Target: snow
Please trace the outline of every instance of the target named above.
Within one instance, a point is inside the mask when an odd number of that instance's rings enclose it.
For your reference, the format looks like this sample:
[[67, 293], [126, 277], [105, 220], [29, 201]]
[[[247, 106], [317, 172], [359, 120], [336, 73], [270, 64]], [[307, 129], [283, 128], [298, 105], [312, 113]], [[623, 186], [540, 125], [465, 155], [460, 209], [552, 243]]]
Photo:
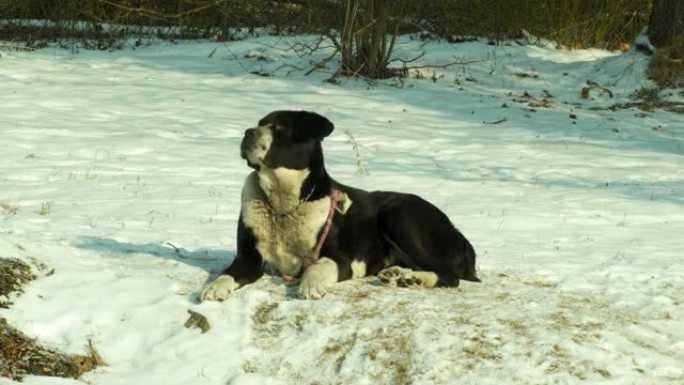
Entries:
[[[407, 60], [425, 51], [426, 55], [414, 64], [447, 64], [457, 60], [468, 64], [412, 70], [402, 85], [398, 79], [379, 81], [343, 80], [342, 86], [327, 83], [335, 64], [305, 77], [313, 61], [325, 59], [331, 48], [300, 56], [287, 49], [294, 44], [314, 44], [315, 37], [300, 36], [288, 38], [263, 37], [228, 43], [184, 42], [110, 52], [72, 52], [52, 47], [34, 52], [3, 52], [0, 61], [0, 256], [37, 260], [49, 266], [1, 316], [29, 335], [66, 352], [84, 353], [90, 339], [108, 364], [81, 378], [91, 384], [486, 384], [681, 384], [684, 380], [684, 145], [684, 118], [671, 112], [604, 109], [651, 83], [642, 76], [648, 58], [634, 51], [622, 54], [597, 50], [565, 51], [535, 46], [490, 46], [482, 42], [455, 44], [400, 39], [396, 55]], [[234, 259], [241, 184], [249, 171], [237, 152], [243, 131], [275, 109], [307, 109], [327, 115], [337, 129], [324, 143], [328, 171], [341, 182], [367, 189], [389, 189], [420, 194], [444, 210], [476, 247], [481, 284], [465, 282], [457, 289], [412, 290], [382, 287], [374, 278], [339, 283], [323, 300], [296, 300], [296, 290], [270, 275], [236, 292], [229, 301], [197, 303], [196, 296], [208, 280]], [[206, 334], [184, 327], [189, 308], [206, 316], [212, 327]], [[77, 380], [26, 377], [24, 384], [82, 384]], [[611, 90], [613, 97], [593, 88], [589, 100], [579, 97], [587, 79]], [[527, 103], [548, 99], [549, 107], [531, 108]]]

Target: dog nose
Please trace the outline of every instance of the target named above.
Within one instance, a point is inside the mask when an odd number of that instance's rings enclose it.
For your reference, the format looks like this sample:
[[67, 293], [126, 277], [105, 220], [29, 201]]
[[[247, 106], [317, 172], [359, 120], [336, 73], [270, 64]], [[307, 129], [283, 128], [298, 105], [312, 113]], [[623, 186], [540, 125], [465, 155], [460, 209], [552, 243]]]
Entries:
[[244, 135], [246, 139], [251, 139], [255, 137], [257, 133], [257, 130], [254, 128], [250, 128], [245, 131], [245, 135]]

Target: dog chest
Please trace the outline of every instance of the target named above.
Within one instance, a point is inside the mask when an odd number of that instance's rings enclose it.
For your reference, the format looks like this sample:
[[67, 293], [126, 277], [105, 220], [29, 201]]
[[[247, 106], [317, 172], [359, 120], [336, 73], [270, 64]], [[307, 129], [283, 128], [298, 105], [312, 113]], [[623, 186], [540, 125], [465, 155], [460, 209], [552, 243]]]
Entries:
[[301, 259], [312, 253], [318, 241], [318, 234], [324, 225], [327, 218], [330, 201], [327, 197], [312, 202], [303, 202], [290, 212], [284, 213], [274, 213], [266, 201], [254, 196], [249, 197], [243, 197], [242, 208], [243, 221], [246, 227], [250, 228], [257, 240], [257, 248], [264, 260], [274, 266], [283, 274], [297, 275], [301, 267]]

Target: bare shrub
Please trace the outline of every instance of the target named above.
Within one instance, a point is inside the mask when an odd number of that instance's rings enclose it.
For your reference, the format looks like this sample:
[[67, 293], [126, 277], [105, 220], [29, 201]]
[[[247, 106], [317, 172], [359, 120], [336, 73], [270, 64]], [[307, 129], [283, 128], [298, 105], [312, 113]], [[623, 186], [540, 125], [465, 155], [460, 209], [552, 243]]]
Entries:
[[[88, 48], [117, 49], [120, 39], [146, 37], [150, 30], [138, 26], [155, 27], [156, 35], [163, 38], [213, 38], [223, 41], [234, 39], [233, 29], [244, 28], [252, 32], [259, 28], [267, 28], [276, 34], [326, 32], [332, 29], [341, 32], [347, 29], [345, 50], [352, 52], [344, 67], [354, 72], [362, 65], [378, 70], [361, 70], [370, 72], [379, 71], [396, 28], [400, 33], [422, 32], [425, 37], [437, 37], [459, 42], [466, 36], [484, 36], [496, 41], [524, 38], [523, 30], [527, 30], [531, 35], [551, 39], [566, 47], [585, 47], [618, 48], [621, 42], [630, 42], [647, 24], [653, 0], [531, 0], [523, 2], [514, 0], [432, 0], [427, 2], [398, 0], [172, 0], [7, 0], [0, 2], [0, 12], [6, 20], [0, 27], [0, 39], [37, 42], [94, 39]], [[50, 20], [33, 28], [15, 20]], [[375, 51], [364, 55], [368, 60], [354, 59], [357, 45], [359, 39], [359, 52]], [[387, 34], [384, 45], [377, 43], [383, 39], [381, 29]], [[353, 11], [350, 18], [344, 18], [350, 6]]]
[[341, 73], [346, 76], [361, 75], [374, 79], [391, 77], [395, 74], [388, 67], [394, 45], [403, 17], [403, 7], [404, 1], [374, 0], [347, 0], [344, 13], [344, 20], [342, 24], [340, 40], [338, 46], [341, 53]]
[[573, 48], [595, 47], [615, 49], [623, 42], [631, 43], [647, 24], [652, 0], [531, 0], [523, 2], [510, 0], [464, 0], [458, 1], [436, 0], [428, 2], [414, 2], [410, 11], [419, 27], [437, 36], [444, 37], [451, 41], [459, 41], [468, 36], [485, 36], [497, 42], [507, 39], [520, 39], [526, 37], [523, 31], [528, 31], [530, 35], [553, 40], [566, 47]]

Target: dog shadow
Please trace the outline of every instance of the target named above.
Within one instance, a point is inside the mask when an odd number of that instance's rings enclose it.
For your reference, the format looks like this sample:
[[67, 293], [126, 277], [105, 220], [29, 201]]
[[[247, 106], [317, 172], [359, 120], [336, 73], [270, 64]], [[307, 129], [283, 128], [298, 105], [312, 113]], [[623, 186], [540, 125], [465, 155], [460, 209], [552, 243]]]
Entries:
[[[156, 257], [175, 261], [206, 270], [209, 274], [204, 282], [197, 288], [203, 288], [215, 279], [225, 268], [231, 264], [238, 252], [232, 250], [226, 250], [200, 249], [190, 250], [170, 244], [140, 243], [121, 242], [114, 239], [87, 236], [79, 238], [72, 244], [78, 248], [95, 252], [102, 255], [135, 255]], [[298, 285], [287, 285], [279, 274], [267, 264], [264, 269], [263, 282], [279, 288], [286, 299], [298, 299]], [[200, 290], [189, 294], [188, 300], [193, 303], [200, 303], [199, 296]], [[383, 286], [379, 279], [368, 279], [366, 283], [373, 286]]]
[[166, 259], [184, 263], [190, 266], [197, 267], [208, 271], [213, 277], [232, 263], [237, 253], [233, 250], [223, 250], [201, 249], [190, 250], [168, 243], [164, 244], [146, 243], [139, 244], [126, 242], [121, 242], [114, 239], [95, 237], [81, 237], [72, 244], [79, 248], [96, 252], [100, 254], [131, 254], [148, 255], [154, 257]]

